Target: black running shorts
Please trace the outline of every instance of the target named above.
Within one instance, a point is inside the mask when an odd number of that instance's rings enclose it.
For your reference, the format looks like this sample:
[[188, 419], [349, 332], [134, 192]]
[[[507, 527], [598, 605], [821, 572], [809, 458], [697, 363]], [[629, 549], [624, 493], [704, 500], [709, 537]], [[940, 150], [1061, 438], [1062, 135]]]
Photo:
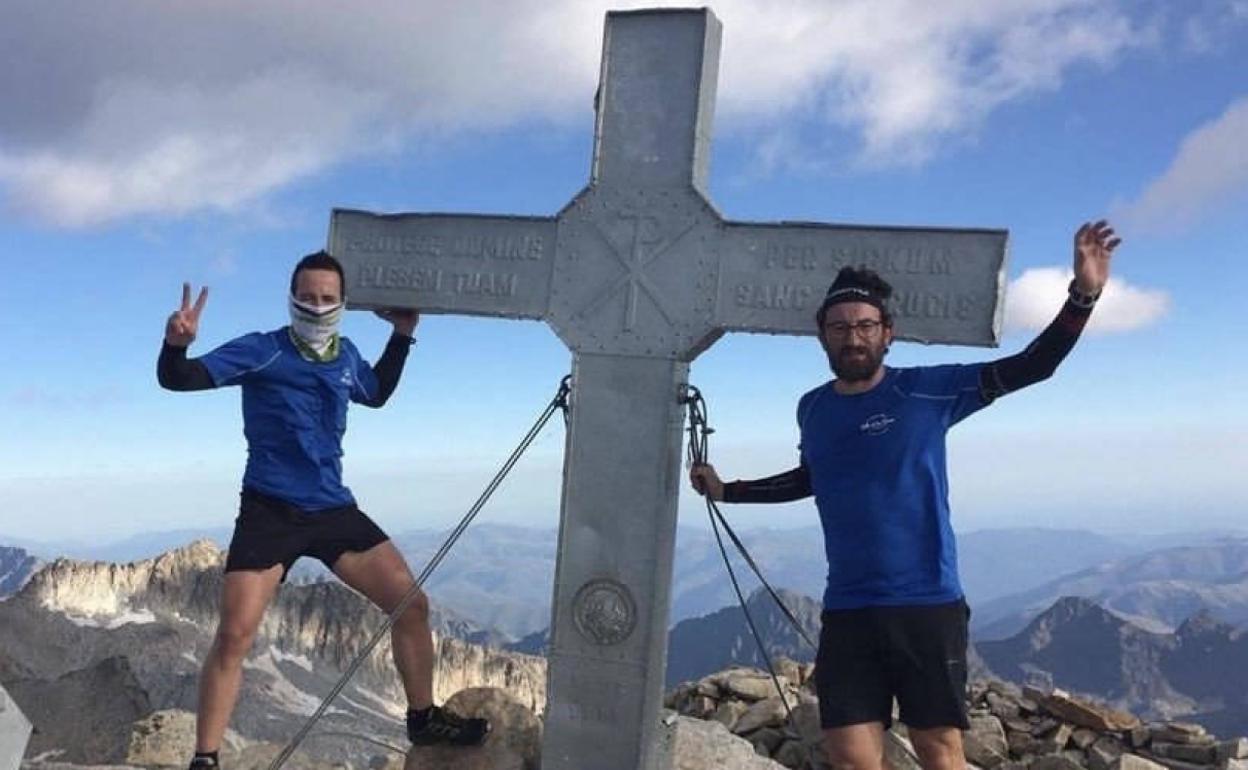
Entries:
[[824, 729], [868, 722], [892, 723], [892, 703], [896, 697], [901, 721], [911, 728], [955, 727], [969, 730], [966, 710], [968, 605], [962, 599], [948, 604], [824, 611], [815, 674], [821, 724]]
[[240, 508], [228, 552], [225, 571], [267, 569], [279, 563], [283, 565], [283, 581], [290, 568], [300, 556], [313, 556], [330, 568], [344, 552], [364, 552], [390, 538], [354, 504], [330, 509], [306, 512], [282, 500], [245, 488], [241, 494]]

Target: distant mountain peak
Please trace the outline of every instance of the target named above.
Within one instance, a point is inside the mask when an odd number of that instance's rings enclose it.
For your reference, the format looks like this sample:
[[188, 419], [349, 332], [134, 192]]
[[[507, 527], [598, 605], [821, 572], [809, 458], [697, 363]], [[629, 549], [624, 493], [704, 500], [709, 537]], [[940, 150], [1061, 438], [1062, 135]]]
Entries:
[[1202, 607], [1183, 622], [1175, 631], [1175, 636], [1183, 641], [1204, 637], [1214, 636], [1228, 639], [1237, 635], [1235, 627], [1218, 619], [1208, 608]]
[[1028, 627], [1027, 631], [1034, 631], [1040, 628], [1050, 628], [1083, 619], [1095, 619], [1122, 624], [1127, 623], [1087, 597], [1077, 596], [1062, 596], [1046, 610], [1036, 617]]

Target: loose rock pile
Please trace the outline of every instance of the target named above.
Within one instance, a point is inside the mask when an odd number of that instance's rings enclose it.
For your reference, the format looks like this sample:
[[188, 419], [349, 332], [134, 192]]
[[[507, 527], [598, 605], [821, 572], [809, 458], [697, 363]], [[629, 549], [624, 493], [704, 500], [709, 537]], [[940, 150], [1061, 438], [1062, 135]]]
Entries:
[[[994, 680], [973, 683], [968, 694], [971, 729], [963, 733], [967, 762], [983, 770], [1248, 770], [1248, 739], [1218, 740], [1198, 725], [1180, 722], [1145, 724], [1135, 716], [1057, 690], [1045, 691]], [[729, 731], [751, 742], [757, 753], [795, 770], [827, 768], [820, 743], [817, 701], [813, 692], [813, 665], [782, 660], [777, 663], [778, 678], [791, 712], [791, 718], [768, 672], [738, 667], [713, 674], [695, 682], [683, 683], [667, 696], [666, 705], [682, 715], [721, 722]], [[895, 724], [886, 741], [888, 758], [894, 770], [915, 770], [918, 766], [903, 725]]]
[[1180, 722], [1144, 724], [1135, 716], [1069, 694], [1059, 689], [1047, 691], [995, 681], [976, 683], [970, 689], [971, 729], [964, 736], [968, 761], [987, 770], [1178, 770], [1248, 770], [1248, 740], [1242, 738], [1220, 741], [1198, 725]]

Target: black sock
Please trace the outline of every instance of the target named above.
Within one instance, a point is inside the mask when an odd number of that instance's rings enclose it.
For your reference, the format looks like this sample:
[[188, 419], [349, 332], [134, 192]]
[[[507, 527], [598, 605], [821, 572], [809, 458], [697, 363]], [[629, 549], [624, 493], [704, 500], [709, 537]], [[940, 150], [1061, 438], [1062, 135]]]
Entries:
[[415, 730], [419, 730], [423, 728], [427, 722], [432, 711], [432, 706], [423, 709], [409, 708], [407, 712], [407, 722], [410, 727]]

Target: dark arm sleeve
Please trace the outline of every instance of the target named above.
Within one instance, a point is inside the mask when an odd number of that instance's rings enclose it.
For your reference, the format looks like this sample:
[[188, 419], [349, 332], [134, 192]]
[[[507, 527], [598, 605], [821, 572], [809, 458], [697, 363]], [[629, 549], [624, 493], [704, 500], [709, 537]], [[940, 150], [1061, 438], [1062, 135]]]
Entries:
[[1067, 300], [1054, 320], [1020, 353], [987, 363], [980, 371], [979, 386], [981, 395], [986, 403], [1012, 392], [1044, 380], [1051, 376], [1073, 347], [1086, 324], [1091, 312], [1091, 307], [1084, 307]]
[[760, 479], [729, 482], [724, 485], [724, 503], [776, 503], [789, 502], [807, 497], [813, 494], [808, 467], [804, 464], [783, 473]]
[[187, 347], [179, 347], [164, 343], [158, 359], [157, 378], [160, 385], [166, 389], [176, 391], [194, 391], [212, 389], [216, 386], [206, 367], [198, 359], [187, 359]]
[[390, 338], [382, 354], [373, 367], [378, 383], [376, 398], [361, 401], [364, 405], [375, 408], [383, 406], [396, 389], [412, 343], [411, 338], [395, 333]]

